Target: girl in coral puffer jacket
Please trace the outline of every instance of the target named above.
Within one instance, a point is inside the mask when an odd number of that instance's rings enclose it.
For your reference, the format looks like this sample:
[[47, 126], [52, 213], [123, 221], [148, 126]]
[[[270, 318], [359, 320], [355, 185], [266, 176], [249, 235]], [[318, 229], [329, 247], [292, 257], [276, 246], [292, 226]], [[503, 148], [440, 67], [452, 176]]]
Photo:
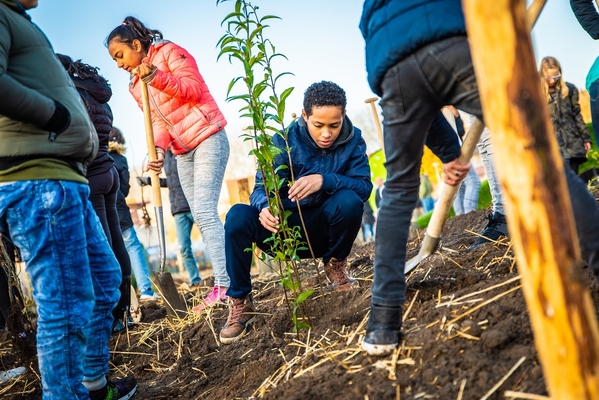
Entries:
[[146, 28], [138, 19], [129, 16], [108, 35], [105, 43], [111, 56], [120, 68], [128, 71], [131, 75], [129, 90], [142, 109], [140, 79], [148, 84], [152, 122], [157, 155], [157, 160], [148, 164], [148, 168], [161, 172], [164, 162], [164, 152], [170, 145], [177, 158], [177, 166], [183, 191], [191, 209], [195, 221], [205, 242], [212, 264], [215, 280], [213, 291], [204, 301], [203, 308], [226, 302], [226, 291], [229, 285], [229, 278], [226, 271], [224, 249], [224, 230], [217, 211], [217, 206], [225, 170], [229, 155], [229, 145], [225, 130], [226, 120], [218, 107], [198, 69], [195, 59], [183, 48], [171, 42], [164, 40], [161, 31]]

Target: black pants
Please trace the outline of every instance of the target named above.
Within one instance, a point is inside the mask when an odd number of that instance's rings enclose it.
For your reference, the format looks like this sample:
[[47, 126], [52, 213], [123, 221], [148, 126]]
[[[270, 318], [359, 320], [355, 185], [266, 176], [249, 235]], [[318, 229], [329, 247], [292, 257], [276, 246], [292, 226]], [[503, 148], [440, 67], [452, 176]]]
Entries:
[[120, 287], [121, 297], [114, 312], [115, 319], [122, 318], [123, 312], [128, 309], [130, 300], [131, 262], [122, 237], [116, 204], [116, 199], [120, 184], [117, 169], [113, 167], [104, 173], [88, 177], [90, 189], [90, 200], [94, 209], [100, 220], [102, 226], [118, 262], [121, 268], [123, 280]]

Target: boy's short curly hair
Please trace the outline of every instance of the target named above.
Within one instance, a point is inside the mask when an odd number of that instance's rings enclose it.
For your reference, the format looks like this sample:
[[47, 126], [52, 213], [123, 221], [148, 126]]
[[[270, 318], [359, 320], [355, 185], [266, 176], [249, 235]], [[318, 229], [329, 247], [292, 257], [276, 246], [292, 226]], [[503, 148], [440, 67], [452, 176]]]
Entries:
[[335, 83], [328, 81], [315, 82], [307, 88], [304, 95], [303, 107], [308, 117], [313, 113], [313, 107], [334, 106], [341, 107], [342, 111], [345, 111], [347, 102], [345, 91]]

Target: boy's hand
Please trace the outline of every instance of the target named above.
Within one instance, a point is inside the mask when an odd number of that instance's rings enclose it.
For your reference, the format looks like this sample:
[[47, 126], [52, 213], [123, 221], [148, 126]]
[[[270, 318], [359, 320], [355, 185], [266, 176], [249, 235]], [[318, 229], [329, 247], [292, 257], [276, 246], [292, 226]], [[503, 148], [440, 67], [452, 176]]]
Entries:
[[142, 79], [147, 77], [151, 75], [156, 71], [157, 67], [149, 63], [145, 62], [143, 62], [135, 68], [132, 71], [133, 74], [137, 75]]
[[297, 180], [290, 189], [288, 193], [290, 201], [294, 201], [302, 200], [311, 194], [317, 192], [322, 187], [323, 179], [322, 175], [318, 174], [313, 174], [302, 177]]
[[278, 229], [279, 219], [271, 214], [269, 208], [265, 206], [261, 211], [259, 215], [259, 220], [263, 227], [273, 233], [277, 233]]
[[460, 183], [465, 177], [468, 173], [470, 169], [470, 164], [463, 165], [458, 162], [458, 157], [456, 159], [448, 163], [443, 164], [443, 179], [445, 183], [454, 186]]

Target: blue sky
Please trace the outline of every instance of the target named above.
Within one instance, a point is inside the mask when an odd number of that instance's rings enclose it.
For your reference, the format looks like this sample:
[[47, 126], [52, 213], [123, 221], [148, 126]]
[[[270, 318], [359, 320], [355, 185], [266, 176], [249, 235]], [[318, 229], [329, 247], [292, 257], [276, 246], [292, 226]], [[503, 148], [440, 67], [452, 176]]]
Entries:
[[[128, 157], [132, 165], [139, 166], [146, 154], [142, 113], [128, 91], [128, 73], [118, 69], [108, 54], [103, 42], [108, 33], [128, 15], [136, 16], [149, 27], [161, 30], [165, 37], [187, 49], [197, 60], [200, 70], [229, 123], [227, 130], [231, 142], [235, 142], [246, 122], [239, 120], [238, 109], [243, 105], [238, 102], [229, 103], [225, 101], [227, 87], [231, 79], [240, 74], [240, 65], [231, 65], [226, 58], [216, 61], [218, 50], [215, 45], [225, 31], [220, 22], [233, 8], [233, 1], [216, 6], [215, 0], [172, 1], [140, 0], [41, 0], [38, 8], [30, 11], [34, 22], [38, 24], [50, 39], [56, 51], [100, 68], [100, 73], [110, 81], [114, 93], [110, 103], [115, 116], [114, 124], [123, 130], [129, 143]], [[281, 60], [274, 66], [277, 71], [291, 71], [296, 75], [288, 77], [282, 84], [296, 88], [287, 105], [288, 114], [301, 112], [302, 93], [314, 81], [333, 80], [346, 90], [348, 97], [348, 112], [350, 116], [369, 112], [364, 100], [373, 95], [367, 84], [364, 57], [364, 42], [358, 28], [363, 0], [306, 0], [300, 1], [278, 0], [257, 0], [252, 3], [259, 6], [264, 14], [274, 14], [282, 17], [282, 21], [272, 21], [267, 36], [272, 39], [278, 51], [286, 55], [290, 61]], [[582, 29], [572, 14], [568, 0], [549, 0], [533, 32], [533, 41], [538, 59], [548, 55], [556, 57], [562, 64], [565, 79], [579, 87], [584, 87], [586, 73], [599, 53], [599, 43], [595, 43]], [[245, 153], [234, 152], [228, 164], [235, 165]]]

